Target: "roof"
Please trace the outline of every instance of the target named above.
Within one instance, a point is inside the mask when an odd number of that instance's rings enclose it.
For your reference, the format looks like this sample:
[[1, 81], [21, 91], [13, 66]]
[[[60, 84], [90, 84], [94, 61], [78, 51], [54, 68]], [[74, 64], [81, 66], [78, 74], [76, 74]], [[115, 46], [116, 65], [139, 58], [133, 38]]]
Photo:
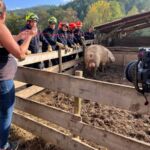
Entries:
[[115, 21], [111, 22], [98, 26], [95, 27], [95, 29], [103, 33], [108, 33], [112, 31], [117, 29], [118, 30], [124, 30], [130, 28], [135, 28], [137, 30], [143, 28], [145, 28], [150, 27], [150, 11], [148, 12], [142, 13], [126, 17], [123, 18]]

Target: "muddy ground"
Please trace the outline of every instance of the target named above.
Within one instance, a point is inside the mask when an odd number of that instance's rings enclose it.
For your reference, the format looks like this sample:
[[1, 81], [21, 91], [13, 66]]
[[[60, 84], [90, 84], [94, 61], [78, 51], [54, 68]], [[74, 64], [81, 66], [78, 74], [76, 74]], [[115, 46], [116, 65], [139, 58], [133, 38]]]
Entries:
[[[116, 133], [119, 133], [126, 136], [138, 139], [138, 140], [143, 141], [150, 143], [150, 116], [146, 115], [142, 115], [137, 113], [134, 113], [108, 106], [104, 106], [94, 102], [91, 102], [87, 100], [83, 100], [82, 107], [82, 114], [81, 112], [83, 122], [90, 124], [97, 127], [101, 127], [105, 129], [110, 130]], [[61, 93], [53, 92], [48, 90], [44, 90], [44, 91], [36, 95], [31, 97], [34, 101], [37, 101], [48, 105], [57, 107], [70, 112], [73, 113], [74, 101], [74, 97], [70, 97]], [[13, 127], [11, 136], [12, 136], [14, 140], [17, 136], [18, 137], [23, 140], [19, 150], [59, 150], [61, 149], [54, 147], [56, 146], [50, 145], [48, 148], [46, 145], [42, 140], [29, 134], [28, 132], [27, 136], [24, 132], [25, 131], [20, 132], [17, 132], [21, 130], [15, 127]], [[107, 69], [105, 73], [98, 72], [96, 78], [96, 80], [101, 80], [122, 84], [133, 85], [124, 79], [124, 69], [121, 67], [112, 66]], [[90, 74], [86, 72], [84, 72], [84, 77], [93, 78], [91, 79], [95, 78]], [[78, 69], [82, 69], [82, 65], [77, 68]], [[18, 133], [21, 134], [22, 135], [18, 135]]]

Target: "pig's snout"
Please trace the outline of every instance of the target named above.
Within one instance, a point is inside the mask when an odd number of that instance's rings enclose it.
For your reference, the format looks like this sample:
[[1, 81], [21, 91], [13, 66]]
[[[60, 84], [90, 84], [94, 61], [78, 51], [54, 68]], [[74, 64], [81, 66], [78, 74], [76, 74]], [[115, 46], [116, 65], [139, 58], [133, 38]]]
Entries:
[[88, 66], [89, 70], [91, 70], [95, 69], [96, 65], [94, 62], [90, 62]]

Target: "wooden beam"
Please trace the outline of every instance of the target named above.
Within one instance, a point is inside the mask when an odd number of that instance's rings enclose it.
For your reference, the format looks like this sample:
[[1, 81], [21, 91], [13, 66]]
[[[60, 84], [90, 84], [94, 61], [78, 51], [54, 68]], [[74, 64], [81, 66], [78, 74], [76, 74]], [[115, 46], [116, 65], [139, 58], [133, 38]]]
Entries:
[[56, 129], [39, 122], [37, 122], [33, 119], [28, 117], [26, 117], [20, 114], [16, 111], [14, 113], [13, 119], [13, 123], [22, 128], [38, 136], [39, 136], [45, 140], [45, 141], [50, 142], [65, 150], [97, 150], [97, 149], [90, 146], [78, 140], [72, 138], [59, 131]]
[[[82, 100], [82, 99], [78, 97], [75, 97], [74, 102], [74, 114], [79, 115], [77, 116], [81, 116]], [[82, 78], [83, 76], [83, 71], [78, 71], [80, 70], [76, 71], [75, 72], [75, 76]]]
[[107, 47], [109, 50], [119, 52], [125, 52], [126, 53], [131, 52], [135, 52], [135, 54], [137, 54], [139, 47], [127, 47], [119, 46], [115, 46], [113, 47]]
[[[24, 98], [28, 98], [34, 95], [35, 94], [36, 94], [44, 90], [44, 88], [37, 86], [34, 85], [28, 88], [26, 88], [16, 93], [16, 97], [17, 96]], [[84, 60], [82, 59], [78, 59], [80, 60], [73, 60], [65, 63], [64, 62], [62, 66], [64, 70], [74, 66], [75, 65], [81, 62], [82, 61]], [[55, 65], [55, 66], [48, 68], [44, 69], [44, 70], [52, 72], [59, 72], [59, 65]], [[21, 82], [17, 81], [15, 81], [15, 85], [16, 91], [19, 87], [19, 89], [26, 86], [26, 83]], [[74, 69], [70, 69], [64, 72], [62, 73], [67, 74], [72, 74], [76, 71]]]
[[15, 89], [16, 93], [17, 92], [21, 90], [25, 89], [27, 84], [19, 81], [14, 81]]
[[33, 86], [35, 85], [31, 86], [27, 88], [16, 93], [16, 97], [17, 96], [24, 98], [28, 98], [34, 95], [35, 94], [36, 94], [44, 90], [44, 88], [37, 86]]
[[[62, 64], [62, 70], [64, 70], [72, 67], [82, 62], [83, 61], [82, 57], [81, 59], [73, 60], [66, 62]], [[44, 69], [45, 71], [56, 72], [58, 73], [59, 71], [59, 65], [57, 65]]]
[[16, 103], [15, 108], [29, 113], [43, 119], [54, 123], [60, 126], [69, 130], [75, 134], [80, 136], [87, 140], [93, 141], [95, 143], [99, 145], [105, 146], [111, 150], [137, 150], [135, 149], [142, 150], [149, 150], [150, 148], [150, 144], [143, 142], [118, 134], [114, 133], [110, 131], [107, 131], [103, 129], [93, 127], [82, 122], [76, 121], [74, 120], [75, 116], [63, 110], [53, 107], [48, 106], [44, 104], [38, 103], [40, 102], [35, 102], [28, 99], [28, 100], [23, 99], [18, 97], [16, 97]]
[[62, 71], [62, 51], [59, 47], [58, 53], [59, 61], [59, 73], [63, 72]]
[[127, 52], [129, 53], [125, 52], [115, 52], [117, 51], [114, 52], [113, 50], [113, 54], [115, 58], [115, 62], [113, 64], [121, 66], [125, 66], [126, 65], [130, 62], [136, 60], [137, 60], [137, 53], [133, 52]]
[[43, 71], [35, 69], [27, 68], [23, 67], [19, 67], [17, 72], [16, 79], [17, 80], [28, 83], [43, 87], [52, 90], [65, 93], [74, 96], [79, 97], [83, 99], [88, 99], [105, 105], [109, 105], [123, 109], [126, 109], [130, 111], [144, 113], [150, 114], [150, 105], [144, 106], [145, 100], [143, 96], [137, 92], [136, 91], [134, 87], [128, 86], [100, 81], [93, 80], [80, 78], [62, 74], [58, 74], [50, 72]]
[[24, 86], [27, 84], [19, 81], [14, 81], [15, 87], [16, 89], [24, 87]]
[[94, 40], [86, 40], [84, 41], [85, 45], [89, 45], [94, 44]]
[[75, 73], [75, 69], [73, 68], [71, 68], [63, 72], [63, 74], [70, 75], [74, 75]]
[[[21, 66], [35, 63], [47, 60], [52, 59], [58, 58], [58, 53], [57, 51], [53, 51], [51, 52], [46, 52], [34, 54], [28, 55], [24, 61], [22, 61], [18, 62], [18, 65]], [[62, 57], [67, 56], [78, 53], [82, 52], [82, 49], [81, 48], [77, 50], [72, 51], [74, 52], [69, 52], [65, 53], [65, 51], [62, 51]]]
[[144, 28], [149, 28], [150, 26], [150, 24], [148, 23], [142, 23], [144, 24], [135, 25], [137, 26], [130, 27], [126, 29], [122, 29], [122, 30], [118, 32], [122, 32], [125, 33], [123, 32], [127, 33], [131, 33], [136, 31], [137, 30], [146, 29]]

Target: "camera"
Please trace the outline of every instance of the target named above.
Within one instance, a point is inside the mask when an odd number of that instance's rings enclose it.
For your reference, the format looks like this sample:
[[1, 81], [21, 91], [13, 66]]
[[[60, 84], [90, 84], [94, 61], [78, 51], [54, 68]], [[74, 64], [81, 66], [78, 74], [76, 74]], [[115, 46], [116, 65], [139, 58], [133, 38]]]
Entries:
[[139, 48], [138, 55], [138, 60], [133, 61], [128, 63], [125, 69], [125, 76], [127, 80], [133, 83], [137, 91], [143, 94], [144, 96], [144, 93], [150, 93], [150, 48]]

